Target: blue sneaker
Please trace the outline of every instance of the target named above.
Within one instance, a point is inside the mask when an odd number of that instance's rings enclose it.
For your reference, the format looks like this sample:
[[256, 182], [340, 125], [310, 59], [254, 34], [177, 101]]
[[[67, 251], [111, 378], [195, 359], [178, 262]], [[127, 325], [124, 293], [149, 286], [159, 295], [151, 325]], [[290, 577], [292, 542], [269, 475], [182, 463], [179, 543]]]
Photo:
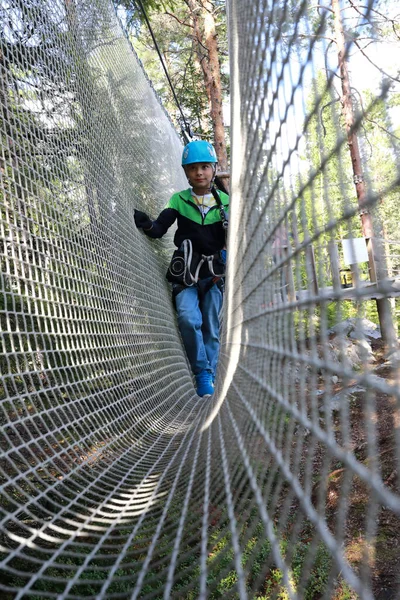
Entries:
[[214, 388], [212, 378], [212, 372], [208, 370], [204, 370], [195, 376], [196, 380], [197, 388], [197, 394], [201, 397], [206, 397], [211, 396], [214, 392]]

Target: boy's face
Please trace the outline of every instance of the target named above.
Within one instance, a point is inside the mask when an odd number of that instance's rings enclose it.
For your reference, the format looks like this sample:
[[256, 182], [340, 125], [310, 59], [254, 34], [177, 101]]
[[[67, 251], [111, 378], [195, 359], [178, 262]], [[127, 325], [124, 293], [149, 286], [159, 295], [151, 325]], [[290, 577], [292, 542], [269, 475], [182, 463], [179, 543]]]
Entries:
[[210, 163], [192, 163], [194, 164], [185, 165], [184, 167], [185, 173], [196, 194], [197, 193], [204, 193], [210, 189], [211, 185], [214, 175], [214, 166]]

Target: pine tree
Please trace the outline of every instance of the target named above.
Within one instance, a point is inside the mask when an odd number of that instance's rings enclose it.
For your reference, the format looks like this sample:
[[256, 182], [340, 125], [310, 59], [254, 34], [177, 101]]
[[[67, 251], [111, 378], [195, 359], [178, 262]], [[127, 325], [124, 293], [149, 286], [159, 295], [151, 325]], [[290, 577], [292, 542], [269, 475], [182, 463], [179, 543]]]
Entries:
[[177, 0], [173, 2], [146, 2], [134, 3], [130, 0], [125, 0], [122, 4], [127, 8], [133, 43], [158, 91], [164, 100], [169, 111], [181, 126], [185, 125], [176, 105], [164, 73], [160, 69], [160, 61], [154, 50], [154, 43], [145, 24], [139, 20], [143, 15], [138, 7], [142, 6], [147, 15], [163, 60], [184, 113], [185, 120], [198, 138], [213, 139], [219, 161], [220, 170], [227, 171], [228, 153], [223, 114], [223, 102], [228, 92], [228, 78], [226, 72], [227, 49], [225, 15], [225, 3], [221, 0]]

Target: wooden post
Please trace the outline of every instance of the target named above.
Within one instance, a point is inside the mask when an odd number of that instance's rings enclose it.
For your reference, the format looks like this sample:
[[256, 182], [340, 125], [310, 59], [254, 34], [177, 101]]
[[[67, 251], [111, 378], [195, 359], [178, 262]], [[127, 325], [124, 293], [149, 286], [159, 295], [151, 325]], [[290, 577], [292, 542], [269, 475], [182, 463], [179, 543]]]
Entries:
[[333, 289], [341, 289], [340, 271], [339, 260], [339, 256], [337, 242], [333, 241], [328, 241], [328, 252], [330, 260], [332, 279]]
[[360, 279], [359, 276], [359, 270], [358, 265], [357, 263], [354, 263], [350, 264], [350, 267], [352, 279], [352, 285], [355, 289], [359, 284]]
[[318, 293], [318, 284], [316, 268], [315, 264], [315, 260], [314, 249], [312, 245], [308, 245], [306, 249], [306, 262], [308, 267], [307, 272], [310, 279], [311, 284], [313, 291], [317, 296]]
[[375, 251], [374, 240], [371, 238], [366, 238], [366, 243], [368, 255], [369, 263], [369, 276], [371, 282], [377, 282], [378, 279], [375, 258], [376, 253]]
[[229, 192], [230, 188], [230, 173], [226, 171], [217, 171], [216, 176], [216, 177], [220, 179], [226, 190]]
[[[372, 220], [366, 201], [366, 188], [363, 176], [361, 159], [355, 122], [350, 81], [347, 64], [347, 58], [345, 38], [341, 15], [339, 0], [331, 0], [332, 11], [334, 15], [335, 39], [338, 50], [338, 64], [340, 72], [342, 89], [342, 96], [341, 101], [347, 136], [348, 145], [352, 164], [354, 181], [360, 214], [363, 235], [366, 239], [369, 259], [369, 265], [371, 281], [377, 281], [377, 274], [375, 262], [374, 236]], [[376, 299], [382, 337], [389, 350], [395, 349], [398, 347], [389, 298]]]
[[285, 246], [283, 249], [283, 253], [285, 258], [284, 273], [288, 288], [287, 291], [287, 295], [289, 302], [296, 302], [296, 294], [295, 289], [293, 272], [292, 268], [291, 263], [288, 258], [289, 252], [289, 246]]

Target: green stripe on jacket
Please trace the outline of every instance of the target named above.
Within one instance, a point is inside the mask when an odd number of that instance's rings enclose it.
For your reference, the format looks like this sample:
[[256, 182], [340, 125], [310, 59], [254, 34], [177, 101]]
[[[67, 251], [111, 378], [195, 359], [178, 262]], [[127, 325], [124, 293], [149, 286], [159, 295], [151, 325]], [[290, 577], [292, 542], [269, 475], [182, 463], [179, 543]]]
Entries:
[[[190, 187], [189, 189], [176, 193], [172, 196], [165, 207], [166, 208], [171, 208], [176, 210], [183, 216], [197, 223], [206, 225], [215, 223], [221, 221], [221, 219], [218, 205], [212, 206], [203, 219], [199, 209], [197, 205], [194, 201], [191, 192]], [[219, 196], [226, 212], [229, 210], [229, 196], [222, 191], [218, 191]]]

